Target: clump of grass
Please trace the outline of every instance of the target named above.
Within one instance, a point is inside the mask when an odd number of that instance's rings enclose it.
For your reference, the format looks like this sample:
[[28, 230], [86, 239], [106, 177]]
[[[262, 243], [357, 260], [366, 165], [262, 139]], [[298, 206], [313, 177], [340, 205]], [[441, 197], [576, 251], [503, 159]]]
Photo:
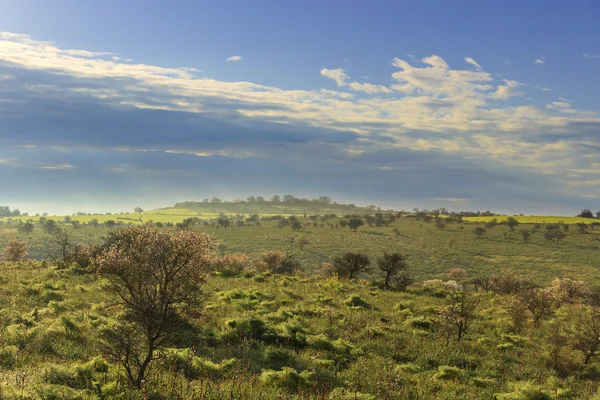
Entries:
[[20, 349], [16, 346], [9, 346], [11, 345], [0, 348], [0, 366], [1, 368], [9, 370], [14, 368], [17, 362], [17, 355]]
[[331, 400], [376, 400], [376, 397], [372, 395], [354, 391], [349, 390], [344, 388], [335, 388], [330, 394], [328, 399]]
[[536, 385], [531, 382], [520, 382], [513, 384], [513, 391], [508, 393], [503, 393], [495, 394], [493, 398], [500, 400], [549, 400], [553, 398], [540, 388], [540, 386]]
[[352, 309], [363, 309], [370, 308], [370, 305], [358, 295], [354, 294], [353, 294], [344, 301], [344, 305], [345, 304]]
[[413, 329], [423, 331], [433, 331], [436, 323], [432, 320], [423, 316], [418, 316], [416, 317], [410, 318], [406, 320], [405, 325]]
[[463, 376], [463, 372], [460, 368], [451, 366], [444, 365], [438, 367], [438, 372], [434, 375], [434, 379], [443, 380], [454, 380], [459, 379]]
[[299, 373], [297, 370], [289, 367], [283, 367], [280, 371], [272, 370], [263, 370], [260, 376], [260, 382], [265, 385], [273, 386], [288, 389], [286, 390], [296, 391], [302, 388], [308, 388], [313, 384], [312, 380], [314, 372], [305, 370]]

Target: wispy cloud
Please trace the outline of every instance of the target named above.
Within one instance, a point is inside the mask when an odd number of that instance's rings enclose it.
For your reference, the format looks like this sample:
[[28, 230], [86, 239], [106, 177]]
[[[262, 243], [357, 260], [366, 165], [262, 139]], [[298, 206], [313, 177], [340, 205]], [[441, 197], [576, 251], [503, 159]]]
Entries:
[[472, 65], [478, 70], [482, 70], [482, 68], [474, 59], [469, 57], [465, 57], [465, 62]]
[[600, 56], [599, 54], [595, 54], [583, 53], [582, 56], [585, 59], [596, 59], [600, 58]]
[[234, 55], [236, 56], [232, 56], [228, 57], [226, 61], [229, 62], [237, 62], [241, 61], [243, 57], [238, 55]]
[[545, 64], [545, 60], [546, 58], [545, 56], [541, 56], [537, 58], [536, 58], [534, 62], [534, 63], [539, 65], [544, 64]]

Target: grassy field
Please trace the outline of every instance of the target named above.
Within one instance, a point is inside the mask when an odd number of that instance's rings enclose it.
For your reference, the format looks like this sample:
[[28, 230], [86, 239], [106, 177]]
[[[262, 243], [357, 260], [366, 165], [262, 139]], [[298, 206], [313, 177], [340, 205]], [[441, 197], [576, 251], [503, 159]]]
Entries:
[[[599, 221], [595, 219], [575, 217], [555, 216], [514, 216], [521, 224], [555, 224], [559, 223], [570, 224], [584, 223], [588, 224]], [[464, 220], [471, 222], [479, 222], [484, 223], [496, 219], [499, 223], [507, 220], [508, 216], [499, 216], [495, 217], [482, 216], [478, 217], [465, 217]]]
[[[224, 228], [201, 224], [192, 229], [213, 235], [220, 243], [217, 254], [245, 253], [249, 257], [247, 273], [228, 278], [212, 273], [204, 285], [204, 307], [156, 358], [143, 393], [129, 387], [118, 364], [103, 358], [97, 332], [116, 322], [121, 310], [114, 308], [104, 281], [94, 273], [73, 267], [58, 269], [50, 260], [60, 252], [54, 238], [37, 225], [30, 235], [20, 235], [15, 222], [0, 224], [0, 250], [15, 238], [29, 242], [31, 261], [18, 263], [0, 262], [0, 399], [331, 399], [588, 399], [599, 399], [600, 364], [594, 358], [585, 366], [582, 353], [573, 347], [577, 332], [582, 332], [579, 317], [590, 308], [579, 301], [553, 302], [539, 324], [527, 308], [515, 308], [517, 293], [473, 291], [472, 279], [497, 274], [514, 274], [548, 287], [556, 277], [584, 281], [587, 285], [600, 287], [600, 228], [582, 233], [571, 225], [560, 243], [544, 239], [544, 227], [535, 232], [536, 219], [518, 225], [512, 232], [506, 225], [495, 225], [479, 239], [472, 231], [483, 222], [448, 223], [444, 228], [406, 216], [382, 227], [364, 225], [356, 232], [340, 227], [340, 218], [313, 221], [300, 215], [301, 231], [278, 227], [278, 221], [262, 221], [260, 225]], [[374, 260], [385, 251], [405, 254], [415, 283], [405, 291], [385, 291], [376, 282], [382, 278], [375, 269], [351, 282], [321, 275], [322, 264], [345, 252], [362, 252]], [[467, 275], [458, 279], [478, 311], [463, 340], [453, 338], [454, 321], [440, 317], [456, 300], [454, 289], [422, 286], [423, 281], [437, 279], [448, 281], [451, 268], [463, 268]], [[271, 249], [289, 253], [301, 263], [301, 272], [290, 276], [252, 271], [252, 262]], [[60, 223], [74, 242], [101, 244], [110, 228]], [[191, 216], [209, 219], [192, 210], [171, 209], [142, 214], [160, 222], [176, 222]], [[532, 232], [528, 243], [523, 242], [522, 231]]]
[[[545, 282], [556, 276], [565, 276], [600, 283], [597, 254], [600, 249], [600, 229], [590, 230], [585, 234], [580, 234], [573, 228], [559, 244], [545, 240], [542, 230], [532, 234], [529, 243], [523, 243], [520, 231], [533, 229], [533, 224], [520, 224], [513, 232], [501, 224], [491, 229], [480, 239], [473, 234], [474, 227], [482, 225], [473, 222], [449, 224], [442, 230], [437, 230], [433, 223], [426, 223], [410, 218], [401, 218], [386, 227], [360, 227], [356, 233], [347, 228], [332, 228], [338, 220], [317, 223], [316, 228], [311, 220], [299, 218], [306, 226], [297, 233], [289, 228], [277, 228], [277, 221], [263, 221], [261, 226], [232, 227], [227, 229], [201, 226], [195, 229], [214, 235], [222, 243], [221, 251], [227, 253], [240, 252], [256, 255], [266, 250], [293, 251], [305, 267], [310, 270], [318, 269], [323, 262], [330, 262], [333, 257], [347, 251], [360, 251], [372, 257], [384, 251], [400, 251], [408, 256], [415, 275], [420, 278], [436, 278], [441, 276], [451, 267], [465, 268], [473, 275], [512, 271]], [[0, 224], [0, 249], [10, 240], [22, 237], [30, 243], [30, 254], [37, 259], [48, 258], [55, 250], [51, 243], [52, 236], [45, 233], [37, 226], [31, 235], [24, 237], [17, 232], [16, 225]], [[70, 224], [63, 224], [64, 229], [71, 233], [76, 241], [99, 243], [109, 229], [103, 226], [95, 228], [86, 226], [75, 230]], [[190, 217], [190, 213], [175, 214], [173, 210], [160, 211], [164, 221], [174, 221]], [[132, 220], [123, 220], [124, 223], [137, 223]]]

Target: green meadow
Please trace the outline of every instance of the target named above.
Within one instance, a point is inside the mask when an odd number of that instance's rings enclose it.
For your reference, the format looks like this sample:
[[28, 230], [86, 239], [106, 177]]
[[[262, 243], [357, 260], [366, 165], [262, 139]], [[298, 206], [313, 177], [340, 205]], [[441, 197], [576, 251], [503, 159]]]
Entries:
[[[586, 358], [598, 337], [593, 329], [600, 324], [600, 291], [600, 228], [569, 217], [516, 217], [520, 223], [511, 229], [505, 224], [488, 224], [492, 218], [464, 218], [465, 222], [427, 222], [405, 213], [378, 225], [365, 223], [355, 232], [348, 228], [343, 214], [325, 217], [293, 212], [300, 224], [295, 230], [266, 213], [260, 223], [246, 221], [250, 214], [228, 214], [229, 227], [217, 223], [223, 214], [206, 210], [172, 208], [138, 213], [107, 215], [57, 217], [59, 231], [49, 235], [38, 222], [30, 233], [20, 232], [18, 218], [0, 219], [0, 250], [19, 240], [28, 243], [28, 260], [0, 262], [0, 399], [506, 399], [599, 399], [600, 365], [594, 353]], [[152, 221], [157, 232], [181, 232], [185, 229], [212, 237], [219, 243], [206, 270], [201, 305], [156, 352], [140, 389], [131, 384], [121, 363], [111, 357], [101, 332], [123, 325], [125, 310], [111, 291], [107, 278], [96, 273], [95, 261], [74, 251], [79, 246], [103, 244], [112, 233], [140, 223]], [[411, 284], [385, 289], [376, 260], [386, 252], [404, 255]], [[371, 260], [370, 268], [351, 280], [326, 269], [347, 252], [364, 254]], [[270, 253], [294, 262], [294, 272], [265, 266]], [[548, 224], [554, 222], [563, 234], [558, 241], [545, 236]], [[199, 218], [187, 227], [167, 226], [189, 218]], [[121, 224], [110, 228], [102, 223], [111, 220]], [[474, 232], [478, 227], [486, 230], [478, 237]], [[473, 306], [471, 315], [459, 311]], [[96, 218], [99, 226], [87, 225]], [[69, 241], [62, 248], [60, 238]]]

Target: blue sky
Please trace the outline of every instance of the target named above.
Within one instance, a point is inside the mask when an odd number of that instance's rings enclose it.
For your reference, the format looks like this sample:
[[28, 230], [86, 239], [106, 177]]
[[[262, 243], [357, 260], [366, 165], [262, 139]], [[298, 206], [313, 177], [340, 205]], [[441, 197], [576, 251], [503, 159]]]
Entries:
[[600, 209], [600, 24], [600, 3], [593, 1], [418, 2], [354, 1], [160, 1], [0, 1], [0, 99], [0, 202], [33, 212], [67, 212], [161, 207], [180, 201], [216, 196], [227, 198], [290, 193], [302, 197], [328, 195], [340, 200], [398, 208], [439, 207], [547, 214], [574, 214], [582, 208]]

